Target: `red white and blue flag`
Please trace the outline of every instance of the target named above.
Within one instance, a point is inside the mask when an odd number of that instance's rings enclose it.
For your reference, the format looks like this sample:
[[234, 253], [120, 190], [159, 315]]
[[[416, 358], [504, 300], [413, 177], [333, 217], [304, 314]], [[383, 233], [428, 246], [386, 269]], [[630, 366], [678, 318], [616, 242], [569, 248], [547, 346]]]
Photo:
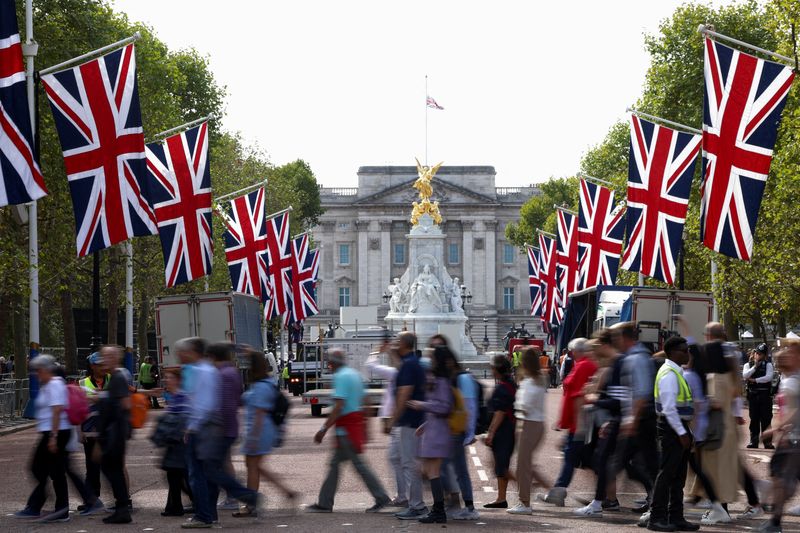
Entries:
[[560, 303], [562, 307], [566, 307], [568, 296], [572, 293], [580, 290], [579, 264], [578, 229], [577, 216], [560, 209], [557, 212], [557, 261], [560, 297]]
[[624, 209], [615, 209], [613, 191], [607, 188], [582, 179], [580, 183], [580, 201], [578, 223], [578, 241], [580, 260], [579, 264], [580, 288], [584, 289], [602, 285], [613, 285], [616, 280], [621, 255], [624, 232]]
[[682, 245], [682, 237], [695, 165], [700, 146], [700, 136], [676, 131], [631, 115], [631, 134], [627, 199], [627, 246], [622, 258], [622, 268], [664, 281], [669, 284], [674, 284], [677, 257]]
[[319, 266], [319, 254], [317, 249], [309, 250], [309, 234], [303, 234], [291, 240], [292, 266], [291, 272], [292, 294], [292, 304], [284, 316], [286, 325], [296, 321], [300, 321], [319, 313], [316, 299], [316, 284]]
[[224, 234], [226, 256], [232, 283], [232, 288], [236, 291], [252, 295], [265, 302], [269, 297], [267, 258], [267, 238], [265, 214], [265, 188], [260, 188], [248, 194], [230, 201], [230, 209], [223, 213], [227, 228]]
[[14, 0], [0, 0], [0, 206], [23, 204], [44, 197], [47, 192], [43, 177], [33, 151], [33, 140], [22, 53]]
[[268, 276], [270, 291], [270, 296], [265, 305], [265, 317], [269, 319], [282, 315], [287, 312], [292, 304], [293, 295], [292, 290], [292, 255], [289, 234], [289, 211], [271, 217], [267, 221]]
[[781, 115], [795, 75], [790, 67], [757, 58], [706, 38], [704, 75], [705, 79], [703, 133], [703, 178], [701, 190], [701, 210], [700, 233], [705, 246], [722, 254], [747, 261], [751, 259], [757, 218], [769, 170]]
[[438, 104], [434, 98], [427, 95], [426, 100], [426, 106], [430, 108], [433, 108], [439, 110], [444, 110], [444, 108]]
[[529, 246], [527, 248], [530, 298], [531, 301], [530, 316], [541, 316], [543, 300], [540, 282], [539, 253], [539, 249]]
[[563, 311], [561, 308], [561, 299], [558, 280], [556, 253], [556, 245], [555, 240], [540, 233], [539, 238], [539, 248], [540, 252], [539, 259], [539, 271], [540, 289], [542, 297], [542, 311], [541, 315], [544, 322], [554, 324], [560, 324], [563, 317]]
[[208, 158], [208, 131], [207, 122], [159, 142], [146, 145], [147, 163], [150, 179], [147, 190], [156, 218], [164, 257], [166, 286], [172, 287], [210, 274], [213, 255], [211, 186]]
[[78, 255], [83, 256], [137, 236], [157, 234], [156, 218], [142, 191], [147, 179], [144, 140], [137, 85], [134, 45], [130, 44], [101, 57], [71, 68], [43, 76], [42, 82], [50, 102], [63, 153], [73, 204], [76, 226]]

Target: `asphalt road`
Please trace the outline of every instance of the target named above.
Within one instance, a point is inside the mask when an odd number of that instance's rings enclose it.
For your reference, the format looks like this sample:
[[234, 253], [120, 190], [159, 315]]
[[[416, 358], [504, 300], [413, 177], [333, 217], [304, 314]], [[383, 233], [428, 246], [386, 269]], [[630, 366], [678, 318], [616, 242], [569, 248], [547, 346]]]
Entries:
[[[314, 503], [325, 473], [332, 442], [328, 439], [321, 445], [314, 444], [312, 438], [322, 420], [311, 417], [309, 409], [294, 399], [285, 445], [268, 458], [268, 467], [279, 474], [301, 493], [301, 509], [292, 509], [273, 486], [262, 483], [261, 490], [267, 500], [267, 512], [260, 520], [232, 518], [228, 512], [220, 512], [221, 528], [248, 531], [281, 531], [287, 529], [293, 532], [384, 531], [421, 531], [444, 527], [399, 521], [391, 516], [395, 509], [374, 515], [365, 514], [363, 510], [373, 503], [365, 487], [351, 467], [343, 471], [333, 514], [316, 515], [303, 513], [302, 506]], [[164, 473], [159, 469], [160, 452], [147, 441], [154, 420], [152, 415], [146, 427], [135, 431], [127, 460], [135, 509], [133, 525], [107, 526], [101, 523], [102, 516], [82, 517], [73, 514], [70, 523], [36, 524], [14, 520], [10, 514], [23, 507], [32, 486], [28, 465], [37, 436], [34, 429], [0, 437], [0, 532], [37, 531], [83, 533], [111, 528], [129, 531], [179, 531], [182, 518], [161, 518], [167, 491]], [[536, 503], [533, 516], [512, 516], [501, 510], [481, 510], [482, 504], [494, 500], [496, 486], [492, 477], [490, 453], [484, 445], [478, 443], [468, 449], [476, 503], [482, 518], [476, 522], [448, 522], [445, 528], [455, 531], [491, 530], [496, 531], [612, 531], [626, 529], [631, 532], [642, 531], [635, 526], [637, 516], [629, 511], [633, 501], [643, 496], [639, 487], [620, 477], [618, 493], [624, 509], [617, 513], [606, 513], [603, 518], [580, 518], [571, 516], [572, 509], [579, 506], [575, 496], [590, 498], [593, 493], [594, 477], [589, 472], [578, 471], [571, 486], [566, 508], [559, 508]], [[388, 438], [378, 433], [377, 420], [371, 420], [372, 435], [366, 457], [389, 493], [393, 495], [393, 477], [386, 459]], [[557, 446], [564, 433], [548, 431], [536, 461], [549, 478], [554, 479], [562, 461]], [[765, 479], [770, 453], [764, 450], [742, 450], [748, 465], [757, 478]], [[731, 524], [703, 527], [701, 531], [757, 530], [761, 521], [736, 521]], [[551, 389], [546, 400], [550, 421], [557, 417], [561, 393], [559, 389]], [[787, 518], [784, 531], [800, 531], [800, 518]], [[235, 469], [243, 476], [244, 466], [242, 455], [234, 456]], [[742, 510], [746, 503], [742, 492], [740, 501], [730, 507], [733, 515]], [[73, 463], [78, 471], [83, 471], [82, 455], [74, 454]], [[699, 521], [701, 511], [690, 510], [686, 516], [693, 521]], [[516, 504], [516, 488], [513, 484], [509, 493], [509, 505]], [[108, 484], [104, 482], [103, 501], [112, 502]], [[72, 509], [80, 503], [73, 490], [71, 501]], [[54, 505], [51, 497], [45, 509]], [[432, 500], [428, 492], [425, 499], [429, 504]]]

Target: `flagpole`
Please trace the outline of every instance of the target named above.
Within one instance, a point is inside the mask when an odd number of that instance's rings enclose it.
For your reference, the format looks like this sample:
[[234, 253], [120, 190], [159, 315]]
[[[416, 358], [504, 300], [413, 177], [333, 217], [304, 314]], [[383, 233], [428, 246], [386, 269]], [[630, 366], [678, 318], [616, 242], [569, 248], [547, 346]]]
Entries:
[[175, 132], [187, 130], [196, 125], [200, 124], [213, 118], [212, 115], [210, 115], [194, 120], [173, 128], [166, 130], [155, 135], [150, 139], [145, 142], [149, 143], [160, 139], [161, 137], [165, 137]]
[[249, 192], [259, 187], [265, 186], [267, 184], [267, 180], [265, 180], [256, 183], [233, 192], [217, 197], [216, 200], [218, 202], [223, 200], [240, 194], [241, 193]]
[[576, 216], [579, 214], [575, 211], [573, 211], [567, 208], [560, 206], [556, 204], [553, 204], [553, 208], [557, 210], [559, 210], [574, 216]]
[[[39, 289], [38, 254], [38, 205], [36, 199], [28, 205], [29, 246], [29, 338], [31, 351], [30, 356], [35, 357], [34, 349], [38, 349], [40, 337]], [[26, 0], [25, 22], [26, 40], [23, 50], [26, 61], [26, 86], [31, 127], [31, 140], [34, 144], [35, 156], [38, 160], [38, 146], [35, 140], [37, 132], [35, 101], [34, 61], [38, 51], [38, 44], [34, 41], [32, 0]]]
[[597, 178], [581, 172], [578, 172], [578, 177], [585, 180], [597, 182], [606, 186], [613, 188], [614, 185], [610, 182], [599, 178]]
[[556, 235], [552, 233], [548, 232], [545, 231], [540, 229], [536, 229], [537, 233], [551, 238], [556, 238]]
[[134, 339], [133, 324], [133, 251], [132, 240], [125, 241], [126, 265], [126, 295], [125, 318], [125, 335], [126, 351], [129, 347], [133, 354]]
[[425, 166], [429, 165], [428, 164], [428, 104], [427, 100], [428, 98], [428, 77], [426, 73], [425, 78]]
[[716, 32], [704, 24], [700, 24], [698, 28], [699, 33], [706, 35], [744, 47], [748, 48], [751, 50], [766, 54], [790, 63], [790, 66], [799, 67], [794, 59], [757, 46], [748, 43]]
[[141, 34], [137, 31], [134, 35], [116, 42], [87, 53], [81, 55], [58, 64], [52, 66], [40, 71], [40, 75], [45, 75], [65, 68], [73, 64], [100, 54], [119, 48], [135, 41], [141, 38]]
[[642, 112], [633, 108], [627, 107], [626, 111], [638, 116], [648, 119], [656, 121], [675, 127], [683, 129], [692, 133], [703, 135], [701, 130], [659, 117]]

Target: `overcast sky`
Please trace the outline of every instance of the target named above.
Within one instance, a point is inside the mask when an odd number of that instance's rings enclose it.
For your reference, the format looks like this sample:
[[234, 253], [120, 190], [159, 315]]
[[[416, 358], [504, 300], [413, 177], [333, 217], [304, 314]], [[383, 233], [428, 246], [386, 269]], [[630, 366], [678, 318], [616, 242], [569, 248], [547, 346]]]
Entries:
[[601, 141], [614, 121], [625, 118], [625, 108], [640, 95], [648, 62], [642, 34], [657, 32], [658, 26], [682, 1], [675, 0], [499, 1], [370, 1], [113, 0], [116, 9], [151, 26], [171, 49], [191, 47], [208, 56], [214, 76], [228, 91], [224, 127], [265, 150], [276, 166], [300, 158], [309, 162], [319, 181], [327, 186], [354, 186], [361, 165], [409, 165], [425, 156], [425, 74], [428, 78], [428, 91], [446, 110], [428, 112], [428, 160], [449, 165], [494, 165], [499, 186], [523, 185], [574, 173], [587, 149]]

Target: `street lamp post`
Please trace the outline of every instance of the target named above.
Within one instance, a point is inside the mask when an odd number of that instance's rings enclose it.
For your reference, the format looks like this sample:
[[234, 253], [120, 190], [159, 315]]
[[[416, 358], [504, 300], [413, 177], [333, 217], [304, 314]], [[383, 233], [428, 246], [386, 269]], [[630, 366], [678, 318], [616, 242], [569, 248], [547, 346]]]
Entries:
[[483, 319], [484, 327], [484, 334], [483, 343], [484, 353], [485, 355], [488, 351], [488, 350], [490, 343], [488, 336], [488, 320], [485, 316]]

